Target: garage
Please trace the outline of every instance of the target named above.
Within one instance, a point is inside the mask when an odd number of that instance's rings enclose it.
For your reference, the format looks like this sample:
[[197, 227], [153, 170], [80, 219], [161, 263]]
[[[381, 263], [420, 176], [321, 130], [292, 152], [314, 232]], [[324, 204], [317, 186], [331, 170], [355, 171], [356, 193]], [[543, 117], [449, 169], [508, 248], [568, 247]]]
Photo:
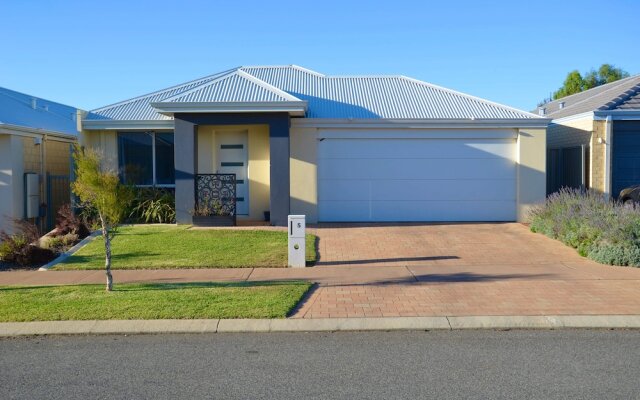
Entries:
[[363, 131], [353, 130], [321, 131], [319, 135], [318, 154], [318, 220], [324, 222], [474, 221], [513, 221], [517, 219], [517, 131], [510, 129], [453, 130], [411, 130]]

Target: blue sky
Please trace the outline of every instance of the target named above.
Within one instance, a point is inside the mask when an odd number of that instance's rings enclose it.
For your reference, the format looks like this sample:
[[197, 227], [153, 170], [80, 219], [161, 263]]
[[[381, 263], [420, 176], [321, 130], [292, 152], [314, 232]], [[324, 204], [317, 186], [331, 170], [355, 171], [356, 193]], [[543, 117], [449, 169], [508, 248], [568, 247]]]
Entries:
[[606, 62], [622, 67], [633, 74], [640, 73], [637, 21], [640, 5], [637, 0], [527, 1], [517, 5], [515, 1], [387, 1], [378, 3], [371, 1], [191, 1], [38, 1], [4, 0], [0, 6], [1, 86], [87, 109], [95, 108], [240, 65], [297, 64], [325, 74], [402, 74], [518, 108], [529, 110], [561, 84], [567, 72], [573, 69], [584, 71]]

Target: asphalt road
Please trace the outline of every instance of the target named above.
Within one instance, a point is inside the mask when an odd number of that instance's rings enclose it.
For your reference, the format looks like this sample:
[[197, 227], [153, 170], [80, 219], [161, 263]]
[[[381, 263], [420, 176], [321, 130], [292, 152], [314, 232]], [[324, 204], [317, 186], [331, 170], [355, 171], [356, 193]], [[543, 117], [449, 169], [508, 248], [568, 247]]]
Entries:
[[180, 398], [253, 399], [344, 399], [445, 398], [640, 399], [640, 331], [581, 331], [469, 331], [350, 333], [171, 335], [15, 338], [0, 340], [0, 399], [176, 399]]

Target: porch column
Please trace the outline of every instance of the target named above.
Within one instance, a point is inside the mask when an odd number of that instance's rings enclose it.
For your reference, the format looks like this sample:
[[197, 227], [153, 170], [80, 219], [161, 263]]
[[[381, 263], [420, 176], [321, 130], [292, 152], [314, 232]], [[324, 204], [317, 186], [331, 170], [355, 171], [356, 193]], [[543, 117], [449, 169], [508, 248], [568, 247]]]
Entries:
[[179, 224], [192, 224], [192, 218], [191, 212], [195, 206], [195, 176], [197, 169], [197, 138], [196, 129], [197, 125], [193, 122], [181, 119], [177, 115], [174, 119], [174, 153], [175, 175], [175, 188], [176, 222]]
[[272, 225], [281, 226], [286, 226], [287, 222], [287, 218], [290, 210], [290, 147], [289, 127], [290, 121], [289, 116], [286, 115], [279, 118], [270, 118], [269, 125], [270, 147], [270, 219]]

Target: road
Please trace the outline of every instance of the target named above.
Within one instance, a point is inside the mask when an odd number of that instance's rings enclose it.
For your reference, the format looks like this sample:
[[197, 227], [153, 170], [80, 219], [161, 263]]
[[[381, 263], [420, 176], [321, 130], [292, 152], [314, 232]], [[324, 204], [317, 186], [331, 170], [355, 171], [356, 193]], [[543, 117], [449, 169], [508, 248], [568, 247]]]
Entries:
[[13, 338], [0, 340], [0, 399], [201, 399], [306, 399], [482, 398], [575, 399], [640, 399], [640, 331], [577, 330], [573, 331], [463, 331], [349, 333], [166, 335]]

